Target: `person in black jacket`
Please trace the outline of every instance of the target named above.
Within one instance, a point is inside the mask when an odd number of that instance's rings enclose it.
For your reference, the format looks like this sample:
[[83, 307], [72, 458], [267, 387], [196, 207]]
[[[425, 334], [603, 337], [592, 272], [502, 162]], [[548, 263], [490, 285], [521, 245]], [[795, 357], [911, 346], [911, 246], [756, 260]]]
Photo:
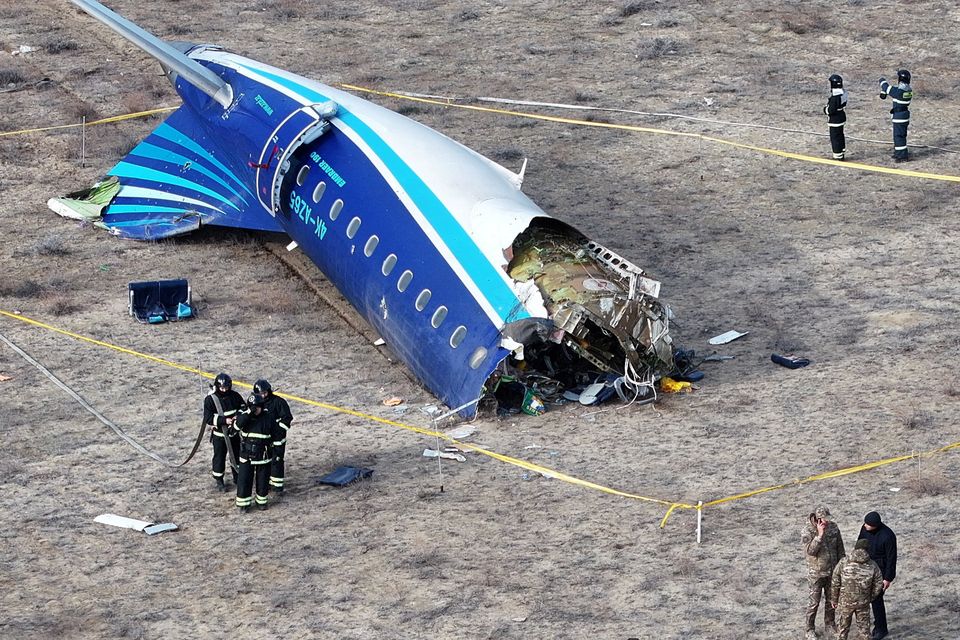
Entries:
[[254, 396], [263, 400], [264, 411], [270, 416], [275, 427], [273, 432], [277, 435], [272, 443], [273, 457], [269, 482], [274, 491], [278, 494], [282, 494], [284, 490], [285, 476], [284, 456], [288, 430], [291, 425], [293, 418], [290, 408], [286, 400], [273, 394], [271, 383], [264, 379], [260, 379], [255, 382], [253, 389]]
[[911, 85], [911, 73], [904, 68], [897, 71], [897, 86], [892, 85], [883, 77], [879, 78], [880, 98], [885, 100], [888, 94], [893, 102], [890, 112], [893, 129], [894, 152], [892, 156], [897, 163], [909, 160], [907, 140], [907, 133], [910, 120], [910, 104], [914, 95]]
[[880, 514], [875, 511], [867, 513], [858, 538], [867, 540], [869, 544], [868, 551], [869, 556], [878, 566], [882, 574], [883, 582], [883, 592], [871, 603], [874, 617], [874, 629], [871, 640], [880, 640], [888, 635], [888, 631], [885, 607], [883, 600], [884, 594], [896, 577], [897, 544], [894, 532], [882, 522]]
[[828, 124], [833, 157], [837, 160], [843, 160], [846, 152], [844, 130], [844, 125], [846, 120], [845, 109], [848, 101], [847, 94], [843, 86], [843, 78], [837, 74], [833, 74], [829, 78], [831, 94], [826, 105], [823, 110], [824, 114], [828, 115]]
[[205, 398], [203, 403], [204, 423], [212, 429], [210, 437], [213, 447], [212, 469], [211, 473], [216, 482], [216, 488], [221, 492], [226, 491], [224, 478], [229, 445], [233, 454], [230, 458], [234, 485], [237, 481], [237, 471], [233, 467], [239, 455], [239, 436], [234, 428], [234, 422], [239, 411], [245, 407], [242, 396], [232, 389], [232, 379], [227, 373], [219, 373], [216, 378], [211, 390]]
[[253, 394], [247, 400], [247, 408], [238, 415], [236, 426], [241, 439], [240, 448], [236, 504], [241, 512], [247, 512], [254, 501], [258, 509], [265, 510], [268, 506], [270, 464], [273, 458], [272, 443], [277, 437], [275, 422], [266, 410], [265, 398]]

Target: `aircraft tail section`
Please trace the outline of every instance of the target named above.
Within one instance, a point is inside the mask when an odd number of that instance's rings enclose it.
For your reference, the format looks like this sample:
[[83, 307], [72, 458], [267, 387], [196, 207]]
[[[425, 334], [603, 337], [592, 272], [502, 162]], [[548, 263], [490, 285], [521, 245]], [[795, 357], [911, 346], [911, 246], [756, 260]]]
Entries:
[[89, 220], [119, 236], [144, 240], [155, 240], [194, 231], [203, 224], [263, 231], [284, 231], [265, 210], [251, 189], [253, 172], [229, 160], [230, 154], [220, 148], [191, 114], [188, 107], [182, 106], [108, 172], [108, 177], [89, 190], [50, 200], [49, 207], [61, 215]]

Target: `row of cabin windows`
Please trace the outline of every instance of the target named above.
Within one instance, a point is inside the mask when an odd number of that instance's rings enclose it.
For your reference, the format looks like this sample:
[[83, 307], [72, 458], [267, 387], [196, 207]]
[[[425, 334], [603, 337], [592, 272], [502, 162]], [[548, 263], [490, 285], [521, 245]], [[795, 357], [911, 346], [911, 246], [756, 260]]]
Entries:
[[[434, 329], [438, 329], [444, 321], [448, 313], [448, 308], [440, 304], [431, 316], [431, 325]], [[418, 312], [423, 312], [433, 295], [429, 289], [423, 289], [415, 300], [415, 307]], [[465, 326], [461, 325], [452, 332], [449, 343], [452, 348], [457, 348], [465, 338], [467, 330]], [[406, 291], [413, 279], [413, 271], [405, 270], [400, 276], [397, 282], [397, 290], [402, 293]], [[477, 348], [471, 356], [469, 363], [472, 368], [477, 369], [485, 358], [488, 351], [482, 346]], [[385, 277], [390, 275], [397, 262], [397, 256], [391, 253], [383, 261], [381, 271]], [[345, 230], [348, 239], [353, 239], [357, 235], [362, 221], [359, 217], [353, 217]], [[364, 246], [363, 252], [366, 257], [371, 257], [379, 243], [379, 236], [371, 235]], [[343, 207], [343, 200], [338, 198], [333, 203], [329, 212], [330, 221], [335, 221], [339, 216]], [[325, 181], [319, 181], [312, 194], [313, 203], [319, 203], [326, 189]], [[310, 169], [309, 165], [303, 165], [296, 176], [296, 184], [303, 187]]]

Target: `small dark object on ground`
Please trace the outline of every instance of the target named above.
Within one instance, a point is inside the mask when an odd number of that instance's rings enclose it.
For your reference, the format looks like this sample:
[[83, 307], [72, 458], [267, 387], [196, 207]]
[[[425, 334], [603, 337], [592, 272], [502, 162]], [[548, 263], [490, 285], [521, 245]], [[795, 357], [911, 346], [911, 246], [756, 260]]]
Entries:
[[810, 364], [810, 360], [806, 358], [798, 357], [791, 354], [783, 355], [775, 353], [771, 355], [771, 361], [787, 368], [794, 369], [804, 367]]
[[318, 480], [318, 484], [325, 484], [333, 486], [343, 486], [359, 480], [368, 478], [373, 475], [373, 470], [348, 466], [342, 466]]

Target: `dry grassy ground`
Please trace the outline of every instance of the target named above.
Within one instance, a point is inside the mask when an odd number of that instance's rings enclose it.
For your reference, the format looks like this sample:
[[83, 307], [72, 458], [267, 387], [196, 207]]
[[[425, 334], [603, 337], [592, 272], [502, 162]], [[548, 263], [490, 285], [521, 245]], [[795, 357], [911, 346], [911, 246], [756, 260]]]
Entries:
[[[956, 638], [960, 625], [957, 452], [767, 494], [704, 511], [704, 544], [695, 545], [693, 512], [677, 511], [661, 531], [662, 507], [579, 488], [476, 455], [444, 466], [443, 494], [435, 463], [419, 457], [429, 438], [298, 403], [288, 456], [290, 490], [270, 511], [240, 516], [207, 477], [208, 447], [185, 469], [173, 471], [137, 454], [5, 346], [0, 351], [0, 422], [6, 446], [1, 462], [0, 636], [23, 638], [629, 638], [801, 638], [806, 583], [798, 535], [805, 514], [821, 503], [830, 505], [850, 546], [865, 512], [877, 508], [900, 536], [900, 576], [887, 596], [892, 638]], [[696, 502], [960, 440], [956, 362], [960, 352], [956, 184], [797, 161], [684, 138], [579, 127], [379, 99], [514, 169], [529, 157], [525, 190], [548, 211], [633, 259], [659, 279], [678, 316], [678, 342], [708, 354], [706, 338], [734, 327], [750, 335], [721, 349], [736, 360], [704, 365], [707, 376], [694, 394], [664, 398], [654, 407], [563, 408], [539, 418], [479, 421], [476, 441], [491, 449], [641, 495]], [[321, 80], [456, 96], [497, 96], [674, 113], [825, 133], [826, 77], [839, 71], [851, 92], [847, 135], [888, 141], [887, 105], [875, 97], [876, 78], [908, 65], [917, 91], [910, 142], [958, 149], [958, 8], [935, 2], [680, 2], [676, 0], [594, 3], [401, 0], [374, 2], [112, 0], [111, 7], [163, 37], [211, 42]], [[79, 333], [246, 381], [265, 375], [283, 391], [395, 419], [381, 399], [398, 394], [411, 406], [400, 419], [427, 426], [417, 408], [434, 401], [248, 235], [211, 232], [159, 244], [126, 243], [48, 212], [45, 199], [91, 184], [159, 121], [139, 120], [87, 129], [85, 166], [76, 129], [0, 138], [0, 182], [3, 194], [0, 306]], [[5, 89], [0, 130], [68, 123], [178, 102], [153, 61], [58, 0], [0, 6], [0, 89]], [[198, 377], [0, 317], [1, 330], [132, 434], [169, 457], [184, 455], [199, 417], [201, 391]], [[199, 320], [167, 326], [140, 326], [125, 314], [127, 281], [188, 277], [202, 304]], [[825, 137], [671, 119], [607, 114], [609, 121], [712, 134], [750, 144], [828, 157]], [[93, 523], [104, 512], [179, 523], [181, 531], [152, 537]], [[317, 486], [315, 479], [343, 462], [373, 467], [373, 481], [336, 491]], [[910, 170], [960, 175], [960, 155], [916, 148]], [[889, 167], [890, 145], [850, 141], [850, 160]], [[769, 363], [773, 352], [797, 351], [815, 363], [793, 372]], [[10, 56], [22, 44], [38, 50]]]

